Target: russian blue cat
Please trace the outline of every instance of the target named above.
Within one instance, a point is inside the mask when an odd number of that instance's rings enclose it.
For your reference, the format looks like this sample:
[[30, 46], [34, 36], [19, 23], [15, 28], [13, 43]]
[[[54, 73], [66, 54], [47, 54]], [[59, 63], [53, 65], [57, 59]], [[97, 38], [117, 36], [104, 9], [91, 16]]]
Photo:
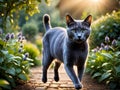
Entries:
[[[43, 58], [42, 62], [43, 68], [43, 73], [42, 80], [45, 84], [47, 81], [47, 70], [50, 65], [51, 64], [53, 60], [55, 60], [54, 73], [54, 79], [55, 81], [59, 81], [59, 77], [58, 70], [62, 62], [63, 64], [64, 62], [64, 67], [68, 75], [72, 81], [76, 89], [81, 89], [82, 87], [82, 86], [81, 82], [85, 66], [85, 64], [88, 52], [88, 45], [87, 40], [90, 34], [91, 30], [90, 25], [91, 27], [92, 16], [90, 15], [83, 20], [76, 20], [72, 18], [68, 13], [66, 16], [66, 22], [67, 28], [57, 27], [52, 28], [50, 22], [50, 18], [48, 14], [45, 14], [43, 17], [43, 21], [46, 32], [43, 38]], [[77, 67], [77, 76], [73, 68], [73, 65], [76, 65]]]

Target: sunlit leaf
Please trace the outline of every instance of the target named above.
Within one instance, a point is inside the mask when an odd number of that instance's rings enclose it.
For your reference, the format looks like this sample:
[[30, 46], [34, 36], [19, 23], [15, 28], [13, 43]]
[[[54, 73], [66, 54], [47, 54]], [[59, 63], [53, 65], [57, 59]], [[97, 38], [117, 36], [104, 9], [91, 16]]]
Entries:
[[[3, 87], [10, 90], [11, 89], [9, 85], [9, 82], [3, 79], [0, 79], [0, 87]], [[2, 90], [2, 89], [1, 88], [1, 90]]]
[[105, 56], [111, 59], [114, 57], [109, 53], [101, 53], [101, 55]]
[[93, 78], [97, 78], [95, 77], [101, 76], [101, 73], [97, 72], [98, 73], [94, 73], [92, 77]]
[[103, 63], [102, 66], [103, 67], [109, 64], [107, 63]]
[[116, 56], [120, 55], [120, 51], [119, 51], [115, 53]]
[[9, 85], [9, 82], [5, 81], [7, 80], [0, 79], [0, 86], [3, 85]]
[[33, 59], [28, 58], [25, 60], [32, 61], [33, 61]]
[[108, 72], [105, 73], [100, 77], [99, 82], [103, 81], [108, 78], [111, 74], [112, 73], [106, 73]]
[[9, 54], [7, 53], [9, 52], [5, 50], [1, 50], [1, 52], [5, 55]]

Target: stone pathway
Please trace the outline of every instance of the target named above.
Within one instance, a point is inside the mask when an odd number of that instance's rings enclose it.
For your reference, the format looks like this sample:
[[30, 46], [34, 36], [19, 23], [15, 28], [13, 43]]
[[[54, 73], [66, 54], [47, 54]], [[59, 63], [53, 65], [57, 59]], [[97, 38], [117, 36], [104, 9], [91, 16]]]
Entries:
[[[53, 70], [54, 69], [49, 69], [48, 72], [48, 82], [44, 84], [41, 80], [42, 74], [41, 67], [32, 68], [31, 70], [30, 81], [27, 82], [27, 83], [16, 87], [14, 90], [75, 90], [73, 84], [67, 75], [63, 67], [63, 64], [62, 66], [59, 70], [60, 74], [59, 77], [60, 75], [60, 80], [59, 82], [55, 82], [53, 78], [54, 77]], [[89, 75], [85, 74], [82, 81], [83, 85], [83, 89], [81, 90], [109, 90], [104, 84], [100, 84], [95, 81], [97, 80], [91, 79], [91, 77]]]

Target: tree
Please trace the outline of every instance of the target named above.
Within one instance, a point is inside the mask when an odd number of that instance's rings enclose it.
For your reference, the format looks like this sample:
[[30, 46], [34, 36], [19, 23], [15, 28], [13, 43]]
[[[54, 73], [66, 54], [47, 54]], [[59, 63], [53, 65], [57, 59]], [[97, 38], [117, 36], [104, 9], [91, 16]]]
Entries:
[[[15, 23], [15, 27], [17, 23], [16, 23], [18, 20], [21, 9], [22, 10], [26, 13], [27, 13], [28, 16], [32, 16], [33, 14], [38, 13], [40, 12], [38, 8], [39, 3], [40, 5], [41, 0], [0, 0], [0, 27], [4, 29], [6, 33], [6, 26], [7, 22], [11, 23], [13, 26]], [[48, 5], [49, 1], [50, 0], [45, 0]]]

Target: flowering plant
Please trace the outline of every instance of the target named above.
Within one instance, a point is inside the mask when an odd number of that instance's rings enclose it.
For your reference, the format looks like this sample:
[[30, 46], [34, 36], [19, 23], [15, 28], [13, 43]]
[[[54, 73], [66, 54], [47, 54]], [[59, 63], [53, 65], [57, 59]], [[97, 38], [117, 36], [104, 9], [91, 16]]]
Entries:
[[92, 78], [96, 78], [99, 82], [104, 82], [110, 86], [110, 88], [115, 90], [116, 89], [120, 88], [120, 50], [119, 52], [120, 48], [120, 41], [116, 41], [115, 38], [111, 43], [109, 38], [107, 35], [105, 38], [105, 43], [101, 43], [101, 46], [96, 48], [91, 51], [89, 56], [88, 58], [87, 67], [86, 71], [90, 73], [92, 76]]
[[29, 54], [24, 52], [23, 47], [23, 42], [25, 38], [24, 37], [20, 32], [17, 37], [16, 35], [15, 37], [14, 33], [9, 33], [5, 35], [5, 34], [1, 32], [3, 31], [0, 31], [0, 89], [10, 89], [16, 86], [17, 81], [22, 80], [26, 81], [27, 80], [30, 78], [28, 76], [29, 72], [29, 68], [30, 64], [33, 64], [28, 62], [31, 61], [33, 60], [28, 57], [29, 55]]

